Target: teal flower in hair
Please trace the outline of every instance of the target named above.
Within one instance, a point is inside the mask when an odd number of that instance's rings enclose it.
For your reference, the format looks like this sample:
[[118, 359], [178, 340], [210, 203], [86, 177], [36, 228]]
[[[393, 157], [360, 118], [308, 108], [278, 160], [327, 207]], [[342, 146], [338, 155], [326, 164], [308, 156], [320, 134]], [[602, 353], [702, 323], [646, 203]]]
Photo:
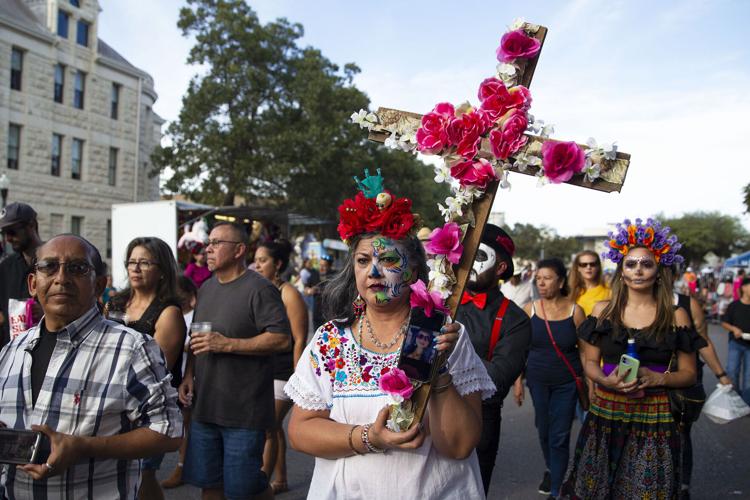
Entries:
[[363, 194], [367, 198], [371, 199], [376, 198], [379, 193], [383, 192], [384, 188], [384, 180], [381, 174], [381, 169], [378, 167], [376, 176], [370, 176], [368, 169], [364, 170], [365, 177], [361, 182], [355, 175], [354, 178], [358, 188]]

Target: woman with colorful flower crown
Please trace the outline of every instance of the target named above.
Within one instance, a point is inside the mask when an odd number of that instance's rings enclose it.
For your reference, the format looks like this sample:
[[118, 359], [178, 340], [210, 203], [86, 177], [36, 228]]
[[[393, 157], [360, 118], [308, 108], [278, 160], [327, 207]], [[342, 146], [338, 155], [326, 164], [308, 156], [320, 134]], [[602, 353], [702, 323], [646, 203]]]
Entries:
[[[655, 221], [636, 219], [635, 223], [626, 220], [605, 244], [609, 250], [604, 256], [617, 264], [612, 284], [612, 298], [596, 304], [591, 315], [577, 330], [584, 347], [584, 370], [596, 387], [589, 413], [580, 432], [572, 466], [561, 491], [561, 498], [584, 499], [632, 499], [653, 498], [678, 499], [680, 492], [680, 434], [671, 413], [668, 389], [691, 386], [696, 380], [695, 351], [707, 344], [691, 327], [688, 314], [683, 308], [673, 308], [671, 265], [683, 261], [677, 253], [680, 247], [677, 238]], [[635, 379], [626, 381], [629, 370], [621, 371], [618, 367], [622, 355], [628, 353], [640, 362]]]
[[426, 259], [421, 243], [414, 235], [415, 223], [410, 200], [393, 196], [382, 189], [382, 179], [378, 174], [359, 183], [362, 191], [340, 207], [339, 234], [351, 249], [345, 265], [323, 291], [323, 302], [329, 318], [336, 318], [320, 327], [304, 352], [285, 390], [294, 402], [288, 433], [291, 446], [317, 458], [307, 498], [360, 498], [367, 499], [484, 497], [478, 462], [474, 449], [479, 441], [481, 429], [481, 399], [494, 393], [494, 386], [462, 327], [456, 323], [446, 324], [434, 340], [437, 351], [450, 353], [436, 381], [422, 423], [396, 433], [389, 421], [390, 389], [385, 382], [401, 371], [397, 367], [405, 334], [410, 323], [410, 286], [418, 280], [427, 281]]

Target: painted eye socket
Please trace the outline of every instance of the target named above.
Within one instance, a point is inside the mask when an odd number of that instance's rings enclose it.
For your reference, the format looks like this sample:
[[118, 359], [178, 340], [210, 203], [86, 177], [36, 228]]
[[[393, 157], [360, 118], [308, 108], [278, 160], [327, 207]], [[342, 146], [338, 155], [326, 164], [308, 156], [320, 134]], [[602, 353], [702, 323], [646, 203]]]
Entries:
[[369, 261], [369, 259], [362, 257], [361, 257], [356, 260], [356, 262], [360, 265], [367, 265], [367, 264]]
[[486, 252], [485, 251], [480, 249], [481, 250], [478, 250], [475, 257], [475, 261], [479, 262], [483, 262], [487, 261], [488, 257]]

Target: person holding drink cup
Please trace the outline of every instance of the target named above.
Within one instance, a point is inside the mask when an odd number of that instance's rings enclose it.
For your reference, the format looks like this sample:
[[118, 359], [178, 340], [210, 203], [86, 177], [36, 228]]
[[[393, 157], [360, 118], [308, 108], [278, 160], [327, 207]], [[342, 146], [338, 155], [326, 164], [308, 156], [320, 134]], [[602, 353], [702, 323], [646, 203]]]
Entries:
[[266, 431], [274, 427], [273, 353], [289, 350], [291, 343], [290, 327], [280, 293], [274, 285], [257, 273], [247, 271], [246, 260], [248, 236], [244, 226], [221, 222], [211, 230], [207, 244], [207, 265], [214, 275], [200, 287], [191, 332], [190, 351], [183, 381], [179, 389], [179, 397], [183, 404], [192, 406], [191, 426], [183, 471], [183, 481], [203, 489], [203, 498], [272, 498], [272, 492], [266, 474], [261, 470]]

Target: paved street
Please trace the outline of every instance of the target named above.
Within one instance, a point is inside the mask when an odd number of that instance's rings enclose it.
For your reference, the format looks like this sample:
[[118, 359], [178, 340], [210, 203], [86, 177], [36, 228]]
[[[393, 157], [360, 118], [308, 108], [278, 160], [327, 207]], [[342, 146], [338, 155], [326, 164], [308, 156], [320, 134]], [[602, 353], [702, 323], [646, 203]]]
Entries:
[[[744, 418], [726, 425], [717, 425], [702, 417], [693, 428], [695, 463], [692, 499], [750, 498], [750, 475], [747, 468], [750, 463], [750, 447], [747, 440], [750, 435], [750, 418]], [[536, 489], [543, 472], [543, 459], [539, 448], [533, 423], [533, 409], [528, 398], [524, 406], [518, 409], [510, 399], [506, 403], [499, 454], [489, 497], [495, 499], [528, 499], [541, 498]], [[291, 491], [276, 497], [285, 500], [305, 498], [313, 466], [313, 459], [292, 450], [289, 454], [289, 484]], [[166, 498], [184, 500], [201, 498], [198, 490], [188, 486], [166, 491]], [[726, 334], [717, 326], [711, 325], [711, 335], [722, 361], [726, 360]], [[162, 478], [168, 476], [176, 462], [174, 453], [165, 459], [161, 474]], [[705, 370], [704, 382], [709, 395], [717, 382], [709, 370]], [[577, 436], [579, 426], [576, 422], [572, 435]]]

